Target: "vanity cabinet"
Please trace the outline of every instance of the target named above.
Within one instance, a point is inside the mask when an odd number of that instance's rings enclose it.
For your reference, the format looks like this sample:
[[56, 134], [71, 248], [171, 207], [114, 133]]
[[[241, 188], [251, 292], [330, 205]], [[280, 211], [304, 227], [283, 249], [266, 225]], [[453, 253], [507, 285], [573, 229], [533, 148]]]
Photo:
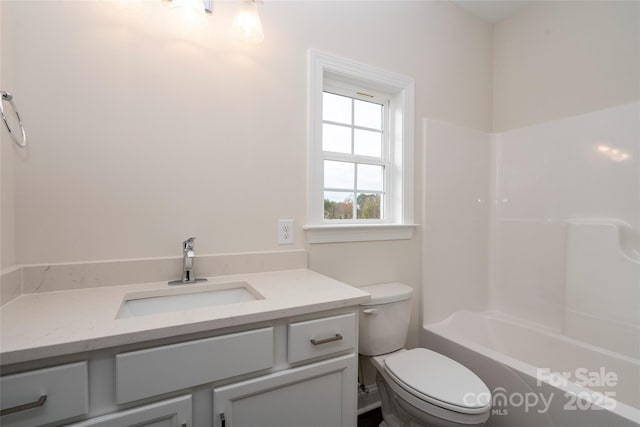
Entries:
[[29, 363], [16, 368], [18, 373], [2, 377], [2, 409], [36, 400], [45, 393], [49, 398], [40, 406], [2, 417], [0, 424], [4, 427], [30, 426], [119, 427], [133, 426], [154, 427], [356, 427], [357, 353], [357, 312], [354, 306], [339, 309], [233, 327], [186, 339], [175, 338], [98, 351], [83, 355], [70, 355], [77, 360], [73, 363], [46, 366], [47, 361], [37, 361], [38, 369], [29, 369]]

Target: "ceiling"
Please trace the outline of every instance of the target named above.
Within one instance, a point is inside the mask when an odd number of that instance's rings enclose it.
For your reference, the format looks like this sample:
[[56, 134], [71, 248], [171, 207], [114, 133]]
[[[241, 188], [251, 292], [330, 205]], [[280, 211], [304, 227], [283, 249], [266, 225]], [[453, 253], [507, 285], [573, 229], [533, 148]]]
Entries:
[[506, 18], [534, 1], [532, 0], [451, 0], [456, 4], [484, 20], [490, 23], [496, 23]]

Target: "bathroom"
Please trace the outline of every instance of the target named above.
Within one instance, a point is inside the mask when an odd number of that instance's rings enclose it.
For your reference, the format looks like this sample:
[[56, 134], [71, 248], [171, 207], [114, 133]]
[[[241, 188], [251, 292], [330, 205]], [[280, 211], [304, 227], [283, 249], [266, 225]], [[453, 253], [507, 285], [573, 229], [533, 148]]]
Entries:
[[[6, 334], [5, 310], [26, 296], [104, 286], [172, 280], [180, 277], [181, 241], [196, 236], [195, 272], [209, 277], [304, 268], [355, 287], [401, 281], [414, 290], [406, 348], [425, 347], [447, 354], [476, 372], [493, 391], [506, 385], [487, 381], [489, 351], [468, 352], [473, 340], [446, 339], [468, 326], [515, 318], [535, 331], [561, 332], [567, 339], [623, 356], [638, 379], [638, 233], [640, 229], [639, 103], [640, 95], [640, 5], [633, 1], [572, 2], [368, 1], [267, 1], [257, 4], [265, 39], [259, 44], [239, 42], [228, 35], [240, 3], [213, 0], [213, 12], [188, 21], [167, 0], [75, 1], [1, 1], [0, 90], [12, 93], [29, 141], [24, 149], [15, 146], [3, 125], [0, 131], [1, 169], [1, 269], [2, 335]], [[314, 242], [309, 210], [310, 152], [310, 50], [407, 76], [414, 81], [410, 177], [403, 220], [410, 234], [386, 240], [375, 233], [355, 241]], [[538, 416], [495, 405], [487, 426], [638, 425], [632, 408], [611, 422], [601, 420], [601, 411], [578, 410]], [[573, 247], [606, 247], [607, 229], [624, 236], [624, 263], [611, 251], [610, 281], [575, 284], [578, 277], [597, 277], [600, 272], [577, 267], [601, 265], [602, 254], [570, 251]], [[375, 370], [363, 362], [360, 371], [366, 391], [375, 396]], [[278, 242], [279, 221], [291, 219], [293, 232], [285, 245]], [[378, 405], [362, 392], [360, 410]], [[482, 15], [500, 3], [506, 14]], [[199, 389], [193, 407], [209, 395]], [[532, 367], [567, 370], [539, 362]], [[556, 344], [537, 349], [552, 355]], [[106, 402], [96, 413], [114, 410]], [[9, 121], [12, 106], [3, 102]]]

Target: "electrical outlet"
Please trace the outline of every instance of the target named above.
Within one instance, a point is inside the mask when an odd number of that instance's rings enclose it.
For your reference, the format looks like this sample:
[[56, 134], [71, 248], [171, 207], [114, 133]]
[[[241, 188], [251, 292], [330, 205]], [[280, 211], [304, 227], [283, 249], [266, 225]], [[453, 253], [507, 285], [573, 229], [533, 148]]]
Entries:
[[278, 244], [294, 244], [294, 221], [291, 219], [282, 219], [278, 221]]

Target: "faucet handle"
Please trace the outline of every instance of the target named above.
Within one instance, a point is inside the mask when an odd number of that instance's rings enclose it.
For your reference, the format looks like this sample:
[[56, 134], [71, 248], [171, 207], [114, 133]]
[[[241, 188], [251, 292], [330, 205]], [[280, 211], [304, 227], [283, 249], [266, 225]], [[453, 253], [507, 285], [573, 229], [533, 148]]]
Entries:
[[193, 250], [195, 237], [191, 237], [189, 238], [183, 242], [183, 247], [184, 251]]

